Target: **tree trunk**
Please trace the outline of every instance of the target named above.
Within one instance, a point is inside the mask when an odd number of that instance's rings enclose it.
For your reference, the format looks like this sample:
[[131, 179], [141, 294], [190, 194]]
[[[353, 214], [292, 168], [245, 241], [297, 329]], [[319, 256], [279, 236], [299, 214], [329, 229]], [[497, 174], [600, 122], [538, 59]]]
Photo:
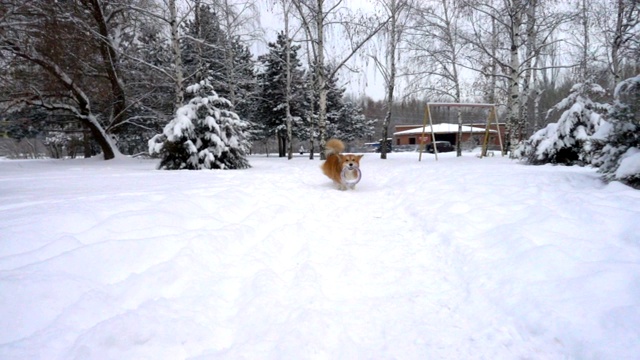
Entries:
[[[391, 60], [391, 72], [389, 82], [387, 85], [387, 102], [386, 100], [387, 111], [383, 122], [382, 131], [382, 139], [380, 144], [381, 154], [381, 159], [387, 159], [387, 154], [389, 150], [387, 142], [388, 134], [388, 130], [392, 114], [394, 90], [395, 76], [395, 60]], [[390, 58], [395, 59], [395, 45], [392, 45], [390, 51], [392, 51]]]
[[[292, 0], [292, 4], [296, 7], [302, 21], [308, 42], [311, 46], [313, 56], [313, 60], [309, 64], [314, 64], [316, 68], [316, 90], [319, 94], [318, 99], [318, 133], [320, 152], [320, 158], [325, 160], [324, 148], [326, 144], [326, 135], [327, 92], [326, 84], [327, 78], [331, 78], [355, 53], [359, 49], [385, 25], [386, 21], [382, 23], [366, 36], [364, 40], [352, 48], [346, 57], [334, 67], [331, 74], [326, 74], [324, 55], [324, 31], [325, 23], [330, 12], [339, 8], [341, 1], [337, 1], [334, 7], [333, 5], [327, 14], [324, 13], [324, 0], [307, 1], [299, 0]], [[312, 8], [312, 3], [316, 4], [316, 8]], [[312, 11], [310, 17], [308, 11]]]
[[520, 34], [522, 23], [522, 8], [519, 0], [514, 0], [511, 6], [511, 28], [510, 34], [511, 38], [509, 71], [510, 71], [508, 104], [509, 113], [507, 121], [507, 126], [509, 130], [509, 137], [508, 142], [510, 145], [511, 156], [513, 156], [513, 150], [520, 141], [522, 131], [522, 127], [520, 115], [520, 65], [519, 51], [520, 47]]
[[323, 4], [324, 0], [317, 0], [318, 9], [317, 7], [318, 14], [316, 17], [317, 43], [317, 53], [316, 51], [317, 61], [316, 65], [317, 73], [317, 84], [319, 92], [319, 105], [318, 122], [320, 153], [320, 159], [325, 161], [326, 157], [324, 151], [326, 143], [326, 120], [327, 98], [326, 77], [324, 65], [324, 21]]
[[540, 90], [538, 86], [536, 86], [534, 104], [533, 116], [534, 118], [533, 131], [534, 133], [540, 129], [540, 125], [539, 121], [540, 117], [540, 103], [542, 96], [543, 91]]
[[522, 126], [521, 131], [526, 136], [529, 123], [529, 103], [531, 87], [531, 80], [534, 75], [534, 71], [532, 69], [532, 60], [535, 54], [537, 44], [536, 43], [535, 29], [536, 19], [535, 20], [536, 12], [537, 0], [530, 0], [525, 11], [526, 15], [526, 46], [524, 68], [524, 74], [522, 78], [522, 90], [520, 96], [520, 115]]
[[[489, 94], [489, 101], [492, 105], [496, 103], [496, 98], [497, 80], [498, 72], [497, 53], [499, 40], [498, 37], [498, 33], [496, 23], [496, 19], [492, 17], [491, 21], [492, 23], [492, 28], [491, 50], [491, 74]], [[497, 113], [496, 116], [497, 121]]]
[[181, 50], [179, 42], [178, 24], [176, 4], [176, 0], [168, 0], [169, 6], [170, 17], [169, 21], [171, 29], [171, 48], [173, 57], [174, 69], [174, 89], [175, 93], [174, 104], [174, 112], [183, 105], [184, 99], [184, 85], [183, 70]]
[[[195, 80], [198, 82], [204, 80], [205, 76], [203, 58], [203, 47], [201, 41], [196, 41], [194, 44], [196, 49], [197, 59], [197, 65], [195, 76]], [[196, 30], [196, 35], [198, 39], [203, 39], [202, 32], [201, 9], [200, 0], [194, 0], [194, 26]]]
[[581, 62], [581, 73], [582, 77], [581, 81], [586, 82], [589, 77], [588, 69], [589, 47], [589, 39], [590, 29], [588, 9], [587, 2], [589, 0], [582, 0], [582, 7], [581, 11], [582, 19], [583, 41], [582, 57]]
[[106, 129], [108, 133], [126, 120], [126, 97], [119, 64], [119, 54], [115, 48], [110, 36], [107, 21], [104, 16], [103, 6], [99, 0], [90, 0], [91, 4], [91, 12], [98, 27], [99, 37], [100, 49], [105, 65], [105, 70], [110, 83], [113, 98], [112, 103], [112, 112], [110, 124]]
[[279, 157], [286, 157], [287, 139], [286, 134], [287, 133], [282, 131], [278, 131], [277, 140], [278, 138], [278, 147]]
[[381, 153], [381, 159], [387, 159], [387, 153], [389, 150], [387, 145], [388, 131], [391, 119], [393, 106], [396, 71], [396, 63], [395, 59], [396, 57], [397, 35], [397, 19], [398, 13], [396, 0], [391, 0], [390, 7], [390, 11], [391, 15], [390, 20], [391, 21], [390, 26], [389, 46], [387, 54], [387, 62], [390, 68], [389, 75], [387, 82], [387, 97], [386, 102], [387, 110], [385, 118], [383, 122], [382, 131], [382, 137], [380, 145]]
[[539, 129], [540, 109], [540, 103], [543, 91], [540, 88], [540, 78], [539, 71], [535, 70], [539, 67], [540, 58], [540, 54], [538, 53], [535, 58], [534, 67], [532, 74], [533, 87], [530, 94], [534, 95], [533, 102], [533, 109], [532, 116], [533, 118], [532, 133], [534, 133]]
[[457, 117], [458, 129], [456, 139], [456, 156], [461, 158], [462, 154], [462, 134], [463, 132], [462, 128], [463, 124], [462, 119], [462, 113], [459, 107], [458, 106], [457, 113]]
[[[312, 89], [310, 98], [313, 99], [309, 103], [310, 108], [307, 116], [308, 118], [308, 124], [310, 124], [309, 134], [310, 132], [309, 140], [310, 144], [309, 153], [309, 159], [312, 160], [314, 159], [315, 145], [315, 128], [313, 120], [313, 116], [315, 109], [313, 98], [313, 94], [316, 92]], [[313, 88], [315, 88], [315, 81], [312, 85]], [[324, 149], [320, 149], [320, 152], [323, 152]]]
[[285, 98], [285, 112], [286, 118], [287, 140], [289, 145], [287, 155], [287, 156], [290, 161], [293, 157], [292, 120], [290, 103], [291, 99], [291, 59], [290, 55], [291, 44], [291, 40], [289, 36], [289, 14], [284, 3], [283, 2], [285, 37], [286, 41], [285, 56], [286, 81]]
[[[442, 3], [444, 11], [446, 29], [446, 35], [447, 45], [451, 54], [451, 64], [452, 68], [451, 72], [451, 76], [454, 83], [455, 99], [454, 99], [456, 103], [461, 103], [462, 97], [461, 93], [460, 80], [458, 72], [458, 58], [456, 48], [456, 36], [453, 32], [455, 31], [453, 24], [452, 25], [453, 20], [450, 13], [447, 0], [443, 0]], [[461, 145], [462, 139], [462, 114], [459, 106], [457, 109], [457, 118], [458, 128], [456, 142], [456, 157], [462, 157], [462, 149]]]
[[83, 132], [82, 130], [83, 138], [83, 144], [84, 158], [89, 158], [92, 156], [91, 145], [90, 138], [91, 140], [91, 130], [87, 124], [82, 124], [82, 126]]
[[[620, 51], [622, 47], [624, 34], [623, 33], [623, 24], [625, 7], [624, 0], [617, 0], [617, 13], [616, 24], [613, 42], [611, 49], [611, 70], [613, 77], [613, 88], [621, 81], [620, 61]], [[634, 6], [635, 4], [630, 5]]]
[[114, 158], [116, 153], [119, 154], [117, 147], [113, 143], [110, 136], [108, 135], [100, 125], [98, 121], [93, 114], [89, 114], [87, 124], [92, 134], [93, 140], [94, 138], [102, 150], [104, 155], [104, 159], [107, 160]]
[[[235, 69], [235, 60], [236, 54], [234, 46], [229, 46], [224, 49], [225, 59], [225, 64], [224, 64], [226, 73], [228, 90], [228, 99], [232, 104], [232, 109], [235, 108], [238, 101], [237, 96], [237, 88], [238, 84], [236, 82], [237, 79]], [[234, 39], [233, 29], [234, 29], [232, 14], [233, 12], [232, 7], [227, 0], [224, 0], [224, 20], [226, 23], [225, 29], [227, 39]]]
[[105, 161], [114, 158], [119, 152], [102, 126], [98, 121], [92, 111], [89, 98], [85, 92], [56, 64], [42, 57], [38, 54], [23, 51], [20, 47], [12, 44], [9, 46], [5, 46], [5, 50], [10, 51], [17, 56], [25, 59], [41, 67], [56, 79], [63, 86], [69, 91], [69, 95], [75, 102], [77, 106], [71, 106], [67, 104], [55, 104], [47, 103], [37, 100], [31, 100], [29, 104], [41, 106], [50, 110], [61, 110], [70, 112], [79, 119], [81, 123], [89, 127], [94, 138], [102, 150]]
[[312, 160], [314, 159], [315, 146], [313, 138], [311, 138], [310, 141], [309, 155], [309, 159]]
[[[312, 81], [310, 90], [308, 91], [309, 105], [309, 110], [307, 113], [307, 122], [310, 126], [309, 133], [309, 159], [314, 160], [315, 145], [315, 141], [316, 135], [314, 118], [315, 110], [315, 103], [314, 98], [316, 93], [317, 87], [317, 68], [316, 71], [315, 76], [312, 77]], [[309, 64], [313, 63], [312, 58], [312, 46], [310, 50], [309, 42], [307, 44], [307, 58]], [[320, 149], [320, 152], [324, 152], [324, 149]]]

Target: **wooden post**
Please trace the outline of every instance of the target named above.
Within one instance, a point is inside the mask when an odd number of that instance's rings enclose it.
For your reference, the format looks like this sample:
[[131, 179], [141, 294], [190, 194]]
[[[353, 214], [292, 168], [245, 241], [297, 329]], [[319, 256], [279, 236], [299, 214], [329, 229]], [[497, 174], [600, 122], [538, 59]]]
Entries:
[[419, 161], [421, 161], [422, 155], [422, 153], [426, 147], [426, 143], [422, 144], [425, 138], [425, 130], [428, 118], [431, 115], [428, 115], [429, 111], [429, 108], [428, 103], [425, 108], [425, 112], [423, 118], [423, 127], [422, 132], [420, 137], [419, 156]]
[[497, 119], [496, 108], [494, 104], [490, 109], [487, 121], [485, 132], [485, 136], [480, 157], [481, 158], [486, 156], [488, 144], [490, 129], [492, 122], [496, 124], [496, 129], [500, 147], [501, 152], [501, 156], [504, 156], [504, 149], [501, 136], [499, 125]]
[[[480, 159], [486, 155], [489, 137], [491, 129], [490, 128], [492, 121], [496, 124], [498, 135], [498, 137], [501, 149], [504, 149], [502, 142], [499, 125], [497, 121], [497, 112], [495, 104], [483, 103], [427, 103], [423, 121], [423, 127], [420, 140], [424, 139], [427, 121], [429, 121], [431, 129], [432, 142], [434, 147], [434, 151], [436, 162], [438, 159], [437, 148], [435, 144], [435, 134], [430, 110], [430, 106], [464, 107], [475, 107], [488, 108], [490, 109], [485, 130], [485, 135], [480, 156]], [[422, 153], [426, 146], [420, 146], [419, 162], [421, 161]]]
[[499, 125], [497, 118], [497, 112], [495, 104], [491, 109], [493, 116], [494, 121], [495, 119], [496, 128], [499, 141], [500, 148], [501, 152], [501, 156], [503, 156], [505, 155], [503, 143], [501, 136], [501, 133]]
[[[435, 160], [438, 161], [438, 153], [436, 143], [435, 135], [433, 127], [432, 116], [431, 118], [431, 113], [430, 110], [428, 114], [429, 116], [429, 122], [431, 130], [432, 140], [433, 149], [434, 149]], [[430, 107], [429, 104], [426, 106]]]
[[435, 145], [435, 136], [431, 114], [430, 109], [430, 105], [428, 102], [425, 107], [425, 111], [423, 121], [423, 127], [422, 132], [420, 138], [421, 145], [419, 147], [419, 161], [421, 161], [422, 155], [423, 150], [426, 148], [426, 144], [423, 145], [422, 143], [425, 138], [426, 126], [428, 120], [431, 131], [432, 143], [434, 147], [434, 151], [436, 162], [438, 159], [437, 149]]
[[489, 112], [485, 128], [485, 132], [481, 151], [480, 158], [486, 157], [487, 155], [487, 151], [490, 132], [491, 118], [492, 120], [493, 114], [493, 108], [491, 108]]

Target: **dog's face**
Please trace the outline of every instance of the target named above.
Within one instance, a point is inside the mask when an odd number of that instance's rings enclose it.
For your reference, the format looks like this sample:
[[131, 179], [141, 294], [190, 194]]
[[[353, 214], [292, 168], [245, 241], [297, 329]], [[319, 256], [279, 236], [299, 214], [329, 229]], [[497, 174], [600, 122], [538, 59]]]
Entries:
[[343, 154], [339, 155], [339, 156], [342, 169], [347, 168], [348, 170], [352, 170], [355, 168], [359, 168], [359, 162], [363, 155], [346, 154]]

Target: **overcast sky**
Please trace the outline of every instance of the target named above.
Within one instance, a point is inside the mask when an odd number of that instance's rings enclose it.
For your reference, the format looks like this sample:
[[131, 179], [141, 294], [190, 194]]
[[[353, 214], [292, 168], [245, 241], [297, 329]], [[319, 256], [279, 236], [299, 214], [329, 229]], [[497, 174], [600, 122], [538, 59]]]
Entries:
[[[340, 83], [346, 86], [347, 92], [356, 96], [366, 95], [375, 100], [383, 100], [385, 93], [382, 78], [373, 65], [372, 61], [367, 61], [362, 57], [354, 57], [349, 64], [351, 68], [357, 68], [361, 71], [358, 73], [344, 69], [340, 74]], [[262, 28], [264, 29], [266, 41], [275, 41], [277, 32], [284, 30], [284, 22], [281, 13], [281, 8], [277, 7], [274, 11], [272, 6], [263, 5], [263, 11], [260, 12], [260, 20]], [[326, 61], [341, 59], [346, 54], [339, 49], [343, 43], [340, 37], [328, 32], [326, 34], [326, 40], [328, 44], [326, 54]], [[343, 2], [353, 9], [362, 9], [366, 10], [372, 8], [372, 1], [360, 0], [348, 0]], [[266, 44], [258, 44], [254, 46], [254, 55], [258, 56], [267, 52], [267, 48]], [[296, 30], [292, 24], [290, 30]], [[273, 3], [269, 1], [266, 3]]]

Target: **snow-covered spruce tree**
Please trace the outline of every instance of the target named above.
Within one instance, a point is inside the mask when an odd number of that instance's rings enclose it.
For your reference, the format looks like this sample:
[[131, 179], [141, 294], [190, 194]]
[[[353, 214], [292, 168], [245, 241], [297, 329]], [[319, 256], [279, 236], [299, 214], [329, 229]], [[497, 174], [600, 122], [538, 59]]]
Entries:
[[335, 137], [347, 142], [351, 142], [357, 139], [367, 138], [373, 136], [375, 132], [376, 119], [367, 119], [366, 117], [362, 112], [362, 108], [349, 101], [345, 101], [338, 113], [337, 122], [328, 124], [327, 128], [327, 132], [330, 137]]
[[616, 87], [614, 94], [614, 102], [607, 115], [607, 122], [610, 126], [603, 126], [601, 131], [605, 140], [600, 156], [595, 159], [596, 165], [599, 165], [599, 172], [603, 173], [606, 181], [620, 181], [640, 190], [640, 75], [621, 81]]
[[[289, 41], [284, 33], [279, 32], [276, 42], [268, 43], [269, 52], [258, 57], [260, 65], [257, 72], [259, 94], [257, 104], [257, 120], [261, 120], [267, 131], [266, 135], [275, 134], [278, 142], [279, 156], [283, 157], [287, 156], [287, 150], [289, 146], [289, 140], [287, 125], [287, 107], [291, 116], [292, 136], [299, 137], [301, 121], [308, 107], [305, 102], [304, 71], [298, 53], [300, 46], [296, 45], [288, 46]], [[290, 72], [289, 84], [287, 84], [287, 71]], [[287, 95], [287, 88], [291, 91]]]
[[155, 135], [149, 142], [149, 154], [159, 154], [162, 160], [157, 168], [170, 170], [185, 169], [195, 170], [202, 169], [242, 169], [250, 167], [246, 155], [250, 146], [244, 134], [248, 124], [239, 118], [237, 114], [230, 110], [231, 104], [228, 100], [218, 97], [210, 84], [206, 79], [197, 84], [187, 87], [187, 93], [195, 94], [188, 104], [178, 109], [174, 118], [165, 127], [162, 134]]
[[573, 86], [568, 97], [561, 101], [549, 110], [547, 118], [556, 111], [563, 111], [557, 123], [550, 123], [544, 128], [535, 133], [514, 151], [515, 158], [523, 159], [529, 164], [538, 165], [545, 164], [586, 165], [591, 163], [594, 153], [592, 137], [603, 121], [602, 114], [606, 112], [608, 105], [595, 102], [590, 97], [605, 94], [605, 90], [597, 84], [589, 83], [580, 83]]

